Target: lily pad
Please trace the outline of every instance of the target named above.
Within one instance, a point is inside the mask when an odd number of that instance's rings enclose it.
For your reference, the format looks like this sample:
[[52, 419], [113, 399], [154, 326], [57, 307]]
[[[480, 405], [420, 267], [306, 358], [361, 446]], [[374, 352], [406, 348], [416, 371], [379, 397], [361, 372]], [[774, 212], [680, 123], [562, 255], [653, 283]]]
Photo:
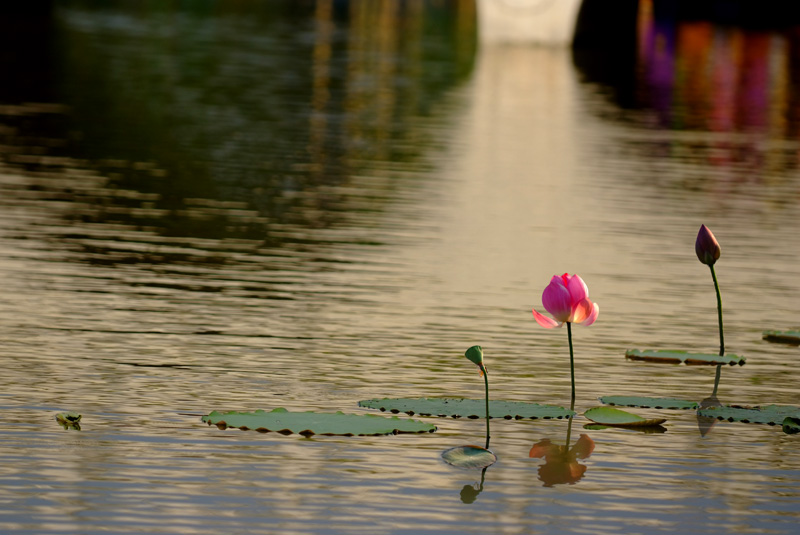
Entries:
[[763, 332], [763, 339], [770, 342], [783, 343], [796, 345], [800, 345], [800, 331], [796, 330], [781, 331], [775, 330], [768, 330]]
[[626, 359], [668, 364], [707, 365], [728, 364], [732, 366], [737, 364], [744, 365], [746, 361], [745, 357], [736, 355], [728, 355], [720, 356], [715, 354], [697, 353], [690, 353], [686, 351], [678, 350], [643, 350], [634, 349], [626, 351]]
[[783, 420], [782, 426], [784, 433], [789, 434], [795, 434], [800, 433], [800, 417], [788, 417]]
[[385, 417], [374, 415], [359, 415], [342, 413], [290, 412], [283, 408], [276, 408], [269, 412], [261, 410], [250, 412], [222, 412], [214, 411], [202, 417], [202, 421], [223, 429], [228, 427], [265, 432], [273, 431], [286, 435], [296, 433], [307, 437], [315, 435], [327, 435], [358, 436], [434, 432], [437, 428], [430, 424], [408, 419], [402, 419], [398, 417]]
[[448, 449], [441, 454], [444, 461], [451, 465], [463, 468], [476, 469], [481, 469], [490, 466], [496, 462], [497, 458], [495, 454], [489, 450], [479, 446], [468, 445], [464, 446], [460, 446]]
[[604, 396], [599, 398], [600, 402], [607, 405], [633, 407], [663, 409], [690, 410], [694, 410], [698, 408], [698, 403], [696, 402], [670, 398], [662, 398], [638, 396]]
[[[460, 418], [465, 417], [474, 419], [485, 417], [485, 400], [456, 398], [386, 398], [360, 401], [358, 406], [396, 413], [402, 412], [409, 415], [432, 416]], [[535, 404], [537, 403], [491, 400], [489, 406], [489, 418], [520, 419], [559, 419], [571, 417], [575, 412], [558, 406]]]
[[656, 425], [642, 426], [637, 427], [633, 426], [613, 426], [590, 423], [584, 425], [583, 428], [589, 430], [596, 430], [596, 431], [608, 429], [610, 427], [615, 427], [646, 434], [664, 433], [668, 430], [663, 426], [659, 424]]
[[703, 408], [697, 411], [699, 416], [711, 417], [732, 422], [767, 424], [768, 425], [782, 425], [787, 418], [800, 418], [800, 407], [771, 405], [765, 406], [743, 406], [729, 405]]
[[608, 426], [627, 427], [643, 427], [656, 426], [663, 423], [667, 420], [662, 418], [651, 419], [647, 419], [629, 412], [609, 407], [596, 407], [586, 411], [583, 416], [595, 423]]

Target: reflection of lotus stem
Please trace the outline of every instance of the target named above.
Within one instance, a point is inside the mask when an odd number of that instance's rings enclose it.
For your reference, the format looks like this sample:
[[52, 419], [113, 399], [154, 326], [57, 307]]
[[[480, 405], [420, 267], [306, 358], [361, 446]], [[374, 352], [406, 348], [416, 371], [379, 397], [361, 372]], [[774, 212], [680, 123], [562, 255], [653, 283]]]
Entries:
[[719, 355], [722, 356], [724, 355], [724, 346], [723, 323], [722, 307], [721, 300], [721, 296], [718, 283], [713, 264], [709, 266], [711, 271], [712, 276], [715, 288], [717, 300], [718, 316], [719, 330], [720, 346]]
[[713, 390], [711, 396], [716, 396], [719, 384], [721, 373], [722, 364], [718, 364], [717, 366], [714, 385]]
[[490, 428], [489, 397], [488, 372], [484, 366], [483, 372], [485, 384], [485, 392], [486, 430], [486, 444], [485, 448], [488, 449], [490, 440]]
[[[569, 418], [567, 435], [566, 440], [565, 448], [569, 449], [573, 419], [573, 415], [572, 414], [567, 418]], [[571, 411], [574, 411], [574, 400], [571, 406]]]

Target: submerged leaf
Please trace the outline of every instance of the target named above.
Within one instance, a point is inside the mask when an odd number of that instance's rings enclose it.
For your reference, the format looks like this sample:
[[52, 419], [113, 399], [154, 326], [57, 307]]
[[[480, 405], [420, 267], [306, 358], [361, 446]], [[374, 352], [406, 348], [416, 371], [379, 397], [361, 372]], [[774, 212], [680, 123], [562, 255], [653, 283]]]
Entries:
[[338, 413], [291, 412], [280, 407], [268, 412], [261, 410], [250, 412], [222, 412], [214, 411], [202, 418], [205, 423], [216, 425], [223, 429], [228, 427], [265, 432], [274, 431], [285, 435], [296, 433], [307, 437], [315, 435], [340, 435], [347, 436], [382, 435], [389, 434], [434, 432], [437, 428], [430, 424], [408, 419], [402, 419], [398, 417], [385, 417], [374, 415], [361, 415]]
[[770, 342], [783, 343], [795, 345], [800, 345], [800, 331], [796, 330], [781, 331], [773, 330], [768, 330], [763, 332], [763, 339]]
[[604, 396], [599, 398], [600, 402], [607, 405], [633, 407], [662, 409], [693, 410], [698, 408], [698, 403], [696, 402], [670, 398], [662, 398], [639, 396]]
[[698, 412], [699, 416], [711, 417], [732, 422], [751, 423], [755, 423], [771, 425], [782, 425], [787, 418], [800, 418], [800, 407], [771, 405], [765, 406], [755, 406], [751, 407], [730, 405], [731, 406], [720, 406], [701, 408]]
[[[359, 406], [397, 413], [403, 412], [410, 415], [452, 417], [485, 418], [485, 400], [454, 398], [385, 398], [359, 401]], [[535, 419], [566, 418], [576, 413], [562, 407], [523, 402], [491, 400], [489, 406], [489, 418], [522, 419], [526, 418]]]
[[476, 469], [480, 469], [485, 468], [493, 464], [497, 461], [496, 455], [488, 449], [479, 446], [468, 445], [464, 446], [460, 446], [448, 449], [441, 454], [444, 461], [451, 465], [463, 468]]
[[687, 365], [707, 365], [728, 364], [732, 366], [737, 364], [744, 365], [746, 361], [745, 357], [734, 355], [726, 355], [722, 356], [714, 354], [698, 353], [690, 353], [686, 351], [678, 350], [643, 350], [634, 349], [626, 351], [625, 357], [631, 360], [637, 360], [657, 363], [674, 364], [684, 363]]
[[598, 424], [610, 426], [629, 427], [641, 427], [656, 426], [663, 423], [667, 420], [662, 418], [652, 419], [647, 419], [629, 412], [609, 407], [596, 407], [586, 411], [584, 415], [586, 418]]

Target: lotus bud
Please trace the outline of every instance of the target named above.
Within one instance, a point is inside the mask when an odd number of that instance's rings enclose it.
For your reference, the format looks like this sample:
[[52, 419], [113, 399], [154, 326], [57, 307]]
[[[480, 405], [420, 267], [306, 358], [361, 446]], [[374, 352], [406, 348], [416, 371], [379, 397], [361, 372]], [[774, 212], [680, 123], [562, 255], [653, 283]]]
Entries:
[[702, 225], [697, 236], [695, 248], [698, 259], [703, 263], [710, 266], [714, 265], [720, 256], [721, 250], [720, 246], [713, 233], [704, 225]]
[[483, 354], [481, 346], [476, 345], [469, 348], [465, 353], [465, 357], [478, 366], [482, 373], [485, 369], [483, 362]]

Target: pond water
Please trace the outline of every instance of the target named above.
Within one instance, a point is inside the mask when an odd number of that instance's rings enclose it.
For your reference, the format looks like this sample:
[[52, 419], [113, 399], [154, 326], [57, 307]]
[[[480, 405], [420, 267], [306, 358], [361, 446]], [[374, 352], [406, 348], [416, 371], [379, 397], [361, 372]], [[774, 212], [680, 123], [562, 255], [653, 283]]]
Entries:
[[[499, 460], [484, 473], [447, 466], [440, 454], [449, 447], [484, 441], [480, 420], [423, 418], [439, 427], [435, 434], [364, 437], [287, 436], [209, 427], [199, 419], [212, 410], [290, 409], [365, 414], [358, 401], [386, 397], [483, 397], [483, 380], [462, 354], [473, 344], [483, 345], [495, 399], [569, 405], [567, 330], [542, 330], [530, 315], [553, 274], [580, 273], [601, 310], [595, 325], [574, 327], [578, 414], [612, 394], [705, 399], [714, 389], [715, 368], [628, 362], [625, 349], [678, 349], [714, 353], [718, 347], [716, 303], [710, 271], [695, 257], [694, 240], [701, 223], [710, 226], [723, 247], [716, 269], [723, 297], [726, 351], [747, 356], [747, 365], [723, 368], [717, 394], [723, 403], [799, 405], [798, 347], [763, 342], [762, 330], [797, 328], [800, 291], [800, 34], [797, 27], [747, 28], [699, 18], [681, 22], [643, 1], [624, 51], [479, 44], [472, 2], [320, 2], [194, 3], [189, 7], [83, 2], [3, 15], [3, 80], [0, 90], [0, 527], [2, 533], [279, 533], [283, 534], [566, 533], [797, 533], [800, 518], [800, 442], [779, 427], [721, 421], [708, 430], [692, 411], [630, 409], [640, 415], [668, 417], [661, 434], [619, 429], [588, 430], [583, 415], [574, 420], [573, 443], [584, 433], [595, 449], [558, 478], [529, 452], [536, 442], [566, 440], [567, 420], [492, 420], [492, 446]], [[62, 429], [53, 417], [64, 410], [83, 414], [81, 431]]]

